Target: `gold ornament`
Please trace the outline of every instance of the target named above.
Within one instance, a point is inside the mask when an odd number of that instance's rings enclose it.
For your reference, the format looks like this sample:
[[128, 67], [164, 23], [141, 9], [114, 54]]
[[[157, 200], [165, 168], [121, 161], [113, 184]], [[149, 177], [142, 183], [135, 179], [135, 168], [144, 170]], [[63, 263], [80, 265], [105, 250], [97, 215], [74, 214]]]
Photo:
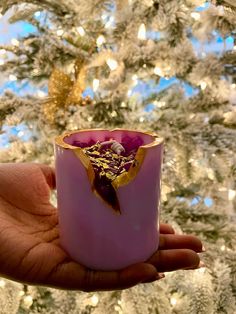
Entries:
[[55, 68], [52, 73], [49, 80], [49, 96], [43, 106], [43, 112], [46, 118], [50, 123], [54, 123], [55, 119], [55, 114], [58, 109], [62, 108], [66, 108], [70, 105], [78, 105], [83, 106], [90, 103], [89, 102], [86, 96], [86, 100], [82, 99], [82, 94], [86, 86], [85, 85], [86, 74], [87, 70], [84, 58], [81, 57], [76, 60], [75, 65], [75, 79], [73, 82], [69, 76], [60, 70]]

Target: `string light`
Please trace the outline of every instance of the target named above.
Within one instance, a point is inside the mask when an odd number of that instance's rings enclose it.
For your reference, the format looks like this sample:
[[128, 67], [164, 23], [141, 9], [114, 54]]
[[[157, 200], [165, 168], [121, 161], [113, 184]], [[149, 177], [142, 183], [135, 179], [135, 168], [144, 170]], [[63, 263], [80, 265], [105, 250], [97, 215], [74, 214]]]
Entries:
[[40, 11], [36, 11], [38, 12], [34, 12], [36, 13], [34, 14], [36, 18], [39, 18], [41, 16], [41, 12]]
[[117, 117], [117, 112], [115, 110], [111, 112], [110, 116], [113, 118]]
[[225, 251], [225, 247], [226, 249], [225, 245], [222, 245], [220, 248], [221, 251]]
[[108, 21], [105, 25], [105, 28], [111, 28], [109, 27], [113, 26], [113, 24], [115, 20], [114, 16], [111, 16]]
[[25, 295], [25, 293], [22, 289], [19, 293], [20, 298], [21, 297]]
[[132, 79], [133, 81], [137, 81], [138, 77], [135, 73], [132, 77]]
[[127, 93], [127, 95], [129, 98], [132, 94], [132, 90], [130, 88]]
[[6, 54], [6, 50], [4, 49], [0, 49], [0, 55], [2, 55]]
[[0, 282], [0, 288], [4, 288], [6, 284], [5, 280], [1, 279]]
[[191, 15], [192, 18], [196, 20], [200, 20], [200, 13], [196, 12], [192, 12]]
[[81, 26], [80, 26], [76, 28], [77, 31], [82, 38], [85, 34], [85, 31], [83, 27]]
[[40, 98], [44, 98], [47, 94], [43, 91], [40, 90], [37, 92], [37, 96]]
[[164, 101], [154, 101], [153, 104], [157, 107], [161, 108], [165, 106], [166, 104], [166, 102]]
[[93, 90], [96, 92], [98, 90], [100, 83], [99, 79], [94, 79], [93, 82]]
[[177, 304], [177, 299], [173, 297], [170, 299], [170, 302], [173, 307], [174, 306]]
[[0, 59], [0, 65], [4, 65], [5, 61], [4, 63], [4, 60]]
[[26, 308], [30, 308], [33, 303], [33, 299], [32, 296], [28, 295], [24, 297], [23, 301], [24, 305]]
[[142, 23], [139, 28], [138, 33], [138, 39], [141, 40], [146, 40], [146, 27], [144, 23]]
[[140, 117], [139, 120], [141, 123], [144, 122], [145, 118], [144, 117]]
[[233, 48], [234, 51], [236, 51], [236, 44]]
[[13, 38], [12, 37], [11, 42], [13, 46], [17, 46], [18, 47], [20, 43], [19, 42], [17, 39]]
[[112, 71], [116, 70], [118, 66], [118, 62], [116, 60], [109, 58], [108, 58], [106, 62], [110, 69]]
[[229, 189], [228, 192], [228, 200], [230, 201], [234, 200], [234, 199], [236, 196], [236, 191], [231, 189]]
[[58, 31], [56, 32], [58, 36], [62, 36], [64, 33], [64, 32], [62, 29], [58, 29], [60, 30], [56, 30]]
[[105, 37], [103, 35], [99, 35], [96, 41], [98, 47], [102, 46], [106, 41]]
[[91, 305], [95, 307], [96, 307], [99, 301], [99, 299], [97, 295], [95, 293], [91, 298]]
[[205, 90], [207, 86], [207, 83], [205, 81], [201, 81], [200, 84], [199, 84], [202, 90]]
[[10, 76], [9, 74], [9, 80], [12, 81], [17, 81], [17, 77], [15, 75], [11, 74]]
[[154, 69], [154, 74], [155, 74], [162, 77], [164, 76], [164, 74], [160, 67], [156, 66]]

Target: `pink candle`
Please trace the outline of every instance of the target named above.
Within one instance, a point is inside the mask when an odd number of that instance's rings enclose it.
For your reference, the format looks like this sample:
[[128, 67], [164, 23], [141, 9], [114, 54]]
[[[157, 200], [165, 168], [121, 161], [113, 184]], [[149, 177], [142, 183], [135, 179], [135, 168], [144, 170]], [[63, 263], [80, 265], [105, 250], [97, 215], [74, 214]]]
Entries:
[[69, 132], [56, 138], [55, 145], [57, 191], [58, 201], [60, 238], [63, 247], [74, 260], [92, 269], [105, 270], [116, 270], [138, 262], [146, 261], [158, 248], [159, 236], [159, 215], [161, 170], [163, 150], [163, 139], [154, 134], [129, 130], [117, 129], [111, 131], [98, 129]]

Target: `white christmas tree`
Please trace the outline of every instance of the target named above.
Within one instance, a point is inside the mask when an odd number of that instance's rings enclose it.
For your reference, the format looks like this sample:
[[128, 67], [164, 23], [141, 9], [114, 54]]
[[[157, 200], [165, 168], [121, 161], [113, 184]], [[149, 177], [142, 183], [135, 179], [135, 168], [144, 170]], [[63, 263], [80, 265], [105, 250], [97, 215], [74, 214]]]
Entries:
[[9, 126], [21, 125], [23, 133], [9, 136], [10, 145], [0, 151], [0, 162], [13, 162], [32, 161], [54, 165], [53, 144], [55, 136], [69, 130], [97, 127], [113, 128], [120, 127], [155, 131], [165, 138], [166, 144], [162, 188], [162, 220], [171, 223], [177, 231], [196, 234], [203, 240], [207, 249], [204, 257], [207, 268], [185, 272], [181, 271], [167, 275], [165, 280], [151, 284], [138, 286], [131, 289], [117, 292], [87, 293], [67, 292], [48, 288], [14, 285], [3, 278], [0, 287], [4, 292], [5, 307], [2, 313], [114, 313], [135, 314], [164, 313], [192, 314], [235, 313], [236, 279], [236, 232], [235, 228], [236, 194], [236, 108], [236, 5], [234, 0], [215, 1], [191, 0], [85, 0], [0, 0], [1, 15], [8, 15], [11, 23], [25, 21], [36, 29], [27, 35], [12, 39], [10, 45], [0, 46], [0, 71], [16, 86], [26, 86], [31, 93], [22, 96], [6, 90], [0, 99], [0, 126], [4, 134]]

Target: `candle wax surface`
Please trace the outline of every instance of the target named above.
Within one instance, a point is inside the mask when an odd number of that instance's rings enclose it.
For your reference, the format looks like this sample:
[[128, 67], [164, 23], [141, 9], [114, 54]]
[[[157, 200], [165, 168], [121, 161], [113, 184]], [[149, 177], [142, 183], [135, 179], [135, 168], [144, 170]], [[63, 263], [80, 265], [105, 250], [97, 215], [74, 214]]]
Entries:
[[[88, 143], [84, 143], [79, 141], [73, 141], [73, 146], [80, 147], [82, 148], [84, 153], [88, 156], [92, 164], [95, 174], [94, 187], [99, 194], [115, 211], [120, 213], [120, 207], [116, 192], [112, 185], [112, 181], [116, 179], [120, 175], [125, 172], [129, 170], [131, 166], [135, 164], [135, 156], [138, 149], [143, 144], [143, 140], [139, 137], [130, 138], [126, 136], [122, 139], [121, 143], [116, 142], [116, 140], [114, 145], [114, 139], [109, 138], [104, 140], [104, 142], [96, 142], [91, 139]], [[122, 151], [117, 150], [121, 147]]]

